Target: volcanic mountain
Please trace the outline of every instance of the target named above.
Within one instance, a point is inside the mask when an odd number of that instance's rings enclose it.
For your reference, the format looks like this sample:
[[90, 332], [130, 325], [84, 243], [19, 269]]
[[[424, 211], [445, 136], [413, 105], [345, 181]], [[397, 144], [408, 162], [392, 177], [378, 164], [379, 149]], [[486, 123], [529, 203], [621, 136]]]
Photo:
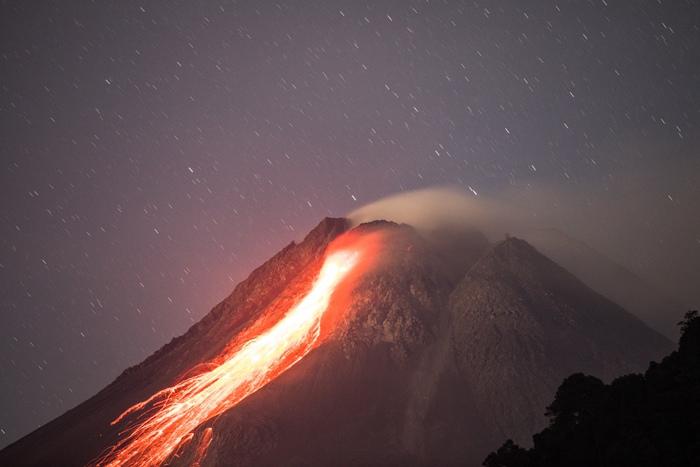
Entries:
[[[346, 220], [326, 218], [302, 242], [289, 245], [257, 269], [201, 321], [140, 364], [127, 370], [98, 394], [0, 452], [0, 465], [149, 465], [477, 465], [507, 437], [526, 443], [528, 435], [547, 423], [541, 408], [551, 399], [560, 381], [572, 372], [586, 372], [604, 378], [639, 370], [671, 349], [671, 343], [616, 304], [602, 296], [522, 240], [511, 237], [492, 246], [478, 231], [426, 236], [407, 226], [378, 220], [352, 228]], [[312, 325], [295, 319], [305, 310], [321, 310]], [[297, 346], [283, 352], [276, 347], [281, 342]]]

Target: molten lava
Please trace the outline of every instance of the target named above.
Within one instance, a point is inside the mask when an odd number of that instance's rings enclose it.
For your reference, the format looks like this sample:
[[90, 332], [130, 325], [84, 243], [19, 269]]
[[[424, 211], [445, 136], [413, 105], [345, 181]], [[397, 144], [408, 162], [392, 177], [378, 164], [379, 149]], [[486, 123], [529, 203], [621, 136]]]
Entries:
[[[320, 336], [322, 319], [330, 304], [333, 293], [349, 275], [368, 251], [357, 242], [345, 241], [342, 247], [334, 249], [327, 255], [309, 292], [292, 306], [278, 321], [259, 334], [232, 348], [215, 360], [216, 365], [213, 369], [187, 378], [172, 386], [158, 392], [148, 399], [129, 408], [111, 423], [115, 425], [131, 414], [139, 414], [140, 420], [126, 432], [124, 437], [112, 447], [97, 461], [98, 465], [116, 466], [121, 465], [160, 465], [192, 439], [194, 430], [204, 423], [228, 410], [291, 367], [315, 347]], [[198, 464], [211, 440], [212, 432], [208, 426], [196, 455]]]

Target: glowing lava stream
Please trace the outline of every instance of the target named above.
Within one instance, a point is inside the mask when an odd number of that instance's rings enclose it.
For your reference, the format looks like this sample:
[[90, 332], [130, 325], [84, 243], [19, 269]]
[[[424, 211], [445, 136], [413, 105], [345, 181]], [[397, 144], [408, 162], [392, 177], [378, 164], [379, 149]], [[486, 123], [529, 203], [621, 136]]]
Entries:
[[199, 425], [231, 408], [289, 368], [306, 355], [312, 349], [320, 334], [321, 317], [328, 308], [332, 294], [358, 263], [361, 255], [359, 249], [341, 249], [328, 254], [309, 292], [299, 301], [276, 323], [259, 335], [249, 340], [232, 353], [218, 366], [211, 370], [186, 379], [155, 394], [147, 400], [133, 406], [113, 421], [113, 426], [127, 416], [148, 407], [147, 415], [98, 461], [97, 465], [117, 466], [126, 465], [160, 465], [181, 445], [192, 439], [192, 433]]

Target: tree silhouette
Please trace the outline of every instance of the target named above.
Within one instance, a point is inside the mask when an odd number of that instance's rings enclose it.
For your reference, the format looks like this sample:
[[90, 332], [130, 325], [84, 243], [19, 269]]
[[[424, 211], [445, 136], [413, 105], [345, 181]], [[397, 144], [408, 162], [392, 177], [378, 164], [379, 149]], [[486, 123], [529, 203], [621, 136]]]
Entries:
[[563, 381], [546, 413], [550, 420], [549, 426], [533, 437], [533, 448], [524, 450], [510, 440], [486, 458], [483, 465], [487, 467], [525, 467], [548, 466], [586, 467], [599, 466], [621, 467], [664, 466], [672, 467], [700, 466], [700, 317], [697, 310], [686, 312], [680, 324], [682, 333], [678, 349], [658, 363], [652, 362], [644, 375], [636, 374], [620, 377], [607, 386], [594, 376], [574, 374]]

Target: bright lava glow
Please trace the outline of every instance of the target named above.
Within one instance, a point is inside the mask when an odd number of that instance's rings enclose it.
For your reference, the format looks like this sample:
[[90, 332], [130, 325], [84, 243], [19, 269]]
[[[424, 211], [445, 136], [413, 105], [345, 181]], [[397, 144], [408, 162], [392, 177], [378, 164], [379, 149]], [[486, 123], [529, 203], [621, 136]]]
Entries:
[[[111, 423], [116, 424], [129, 415], [147, 408], [145, 417], [99, 460], [96, 464], [110, 466], [135, 465], [161, 465], [180, 446], [190, 441], [196, 428], [208, 420], [226, 411], [288, 369], [312, 350], [320, 335], [321, 320], [330, 303], [331, 295], [358, 263], [360, 258], [359, 250], [343, 249], [328, 254], [309, 292], [299, 301], [274, 325], [224, 356], [222, 363], [211, 370], [186, 379], [155, 394], [150, 398], [131, 407]], [[204, 432], [207, 447], [211, 439], [211, 429]], [[197, 454], [200, 459], [204, 452]]]

